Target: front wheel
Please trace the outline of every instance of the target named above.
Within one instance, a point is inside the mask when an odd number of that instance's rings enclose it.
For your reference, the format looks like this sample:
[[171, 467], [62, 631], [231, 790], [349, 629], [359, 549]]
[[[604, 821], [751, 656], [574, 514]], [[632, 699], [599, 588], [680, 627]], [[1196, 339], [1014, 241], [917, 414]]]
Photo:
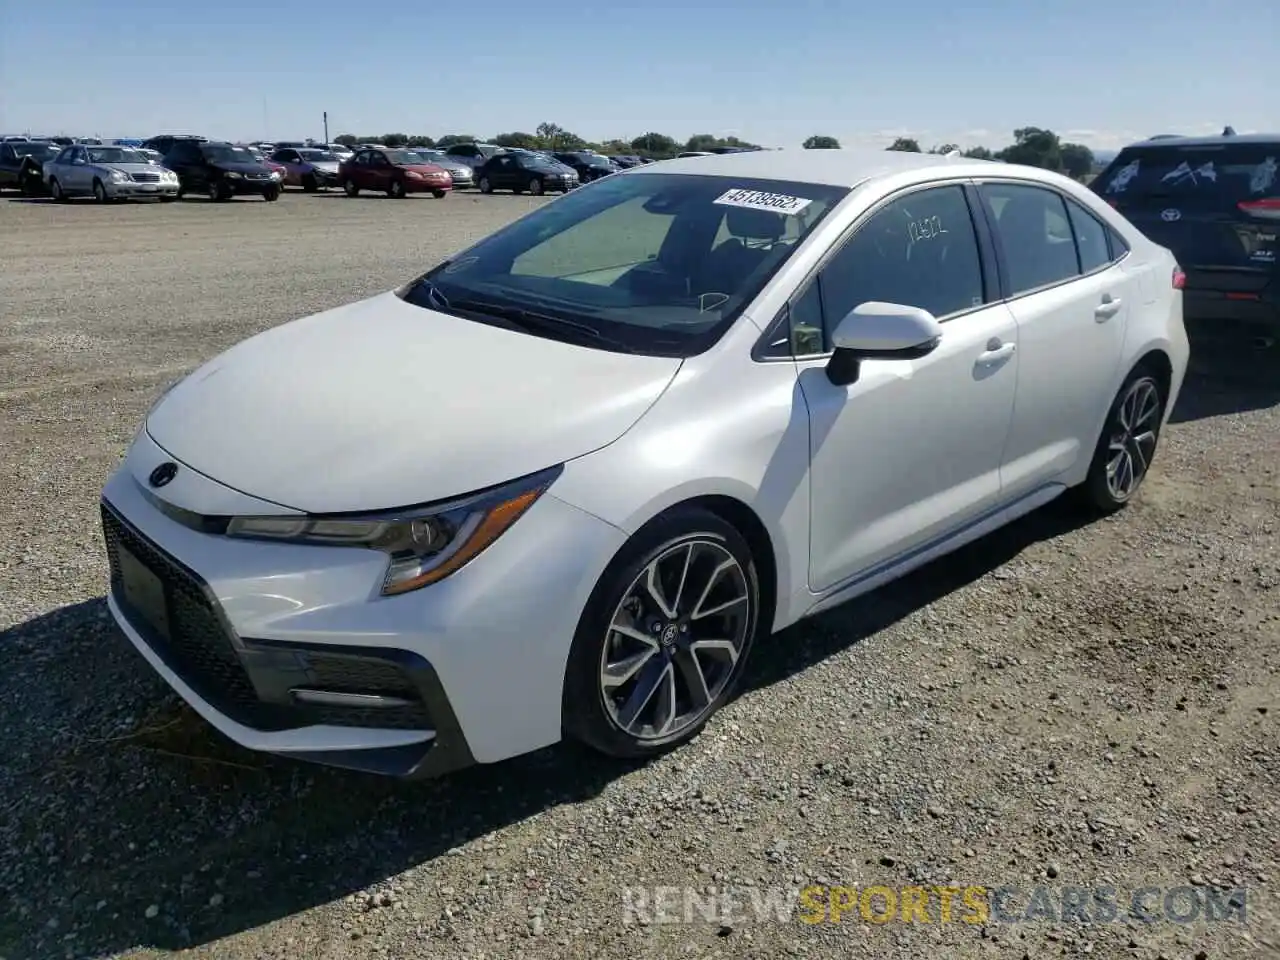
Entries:
[[101, 204], [105, 204], [109, 202], [110, 198], [103, 183], [96, 178], [93, 183], [93, 192], [95, 200]]
[[278, 185], [274, 187], [270, 187], [263, 191], [263, 199], [268, 202], [276, 202], [280, 197], [281, 193], [281, 189]]
[[537, 196], [543, 194], [545, 190], [545, 185], [543, 179], [539, 177], [533, 177], [529, 184], [529, 192], [533, 195]]
[[351, 179], [347, 179], [343, 185], [343, 189], [348, 197], [357, 197], [360, 191], [360, 189], [356, 183]]
[[490, 180], [486, 177], [481, 177], [478, 183], [478, 189], [483, 194], [491, 194], [493, 190]]
[[53, 199], [58, 202], [65, 202], [68, 198], [64, 192], [60, 183], [56, 178], [52, 178], [49, 184], [50, 192]]
[[317, 192], [319, 185], [314, 175], [308, 174], [302, 178], [301, 184], [305, 192]]
[[406, 195], [406, 190], [403, 180], [396, 179], [391, 181], [387, 191], [388, 196], [394, 199], [403, 199]]
[[435, 199], [442, 199], [446, 197], [448, 191], [440, 190], [435, 190], [431, 192]]
[[566, 672], [563, 700], [564, 733], [610, 756], [639, 758], [655, 755], [694, 738], [714, 712], [732, 697], [748, 659], [760, 618], [760, 590], [755, 563], [746, 541], [734, 527], [715, 514], [697, 507], [673, 511], [639, 531], [606, 569], [587, 603], [575, 635]]
[[1086, 506], [1102, 513], [1112, 513], [1122, 508], [1131, 500], [1146, 477], [1155, 454], [1163, 421], [1166, 399], [1161, 384], [1148, 368], [1139, 367], [1126, 380], [1113, 402], [1097, 444], [1086, 480], [1076, 490], [1077, 497]]

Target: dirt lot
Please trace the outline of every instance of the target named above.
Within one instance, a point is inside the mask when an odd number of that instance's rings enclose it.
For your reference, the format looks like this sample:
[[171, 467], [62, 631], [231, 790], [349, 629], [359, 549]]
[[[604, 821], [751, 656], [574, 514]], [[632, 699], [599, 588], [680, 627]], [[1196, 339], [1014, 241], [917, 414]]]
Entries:
[[[155, 957], [181, 951], [217, 958], [537, 957], [1028, 957], [1239, 958], [1280, 956], [1280, 405], [1280, 363], [1199, 360], [1141, 499], [1119, 517], [1086, 525], [1054, 506], [906, 580], [777, 637], [758, 651], [745, 693], [692, 746], [644, 767], [618, 766], [566, 747], [436, 782], [408, 786], [248, 755], [218, 738], [180, 706], [108, 621], [96, 496], [158, 388], [223, 348], [270, 325], [383, 290], [538, 202], [514, 197], [389, 200], [290, 195], [280, 202], [112, 207], [0, 201], [0, 732], [0, 958]], [[936, 892], [921, 915], [876, 924], [851, 905], [839, 923], [808, 924], [791, 888], [807, 886], [1015, 886], [1021, 892], [984, 922], [943, 921]], [[1115, 887], [1122, 918], [1110, 923], [1054, 922], [1070, 887]], [[689, 924], [679, 890], [665, 911], [652, 911], [657, 885], [694, 890]], [[1145, 887], [1153, 921], [1124, 920], [1134, 892]], [[1246, 889], [1245, 918], [1229, 900]], [[1228, 919], [1206, 920], [1216, 902]]]

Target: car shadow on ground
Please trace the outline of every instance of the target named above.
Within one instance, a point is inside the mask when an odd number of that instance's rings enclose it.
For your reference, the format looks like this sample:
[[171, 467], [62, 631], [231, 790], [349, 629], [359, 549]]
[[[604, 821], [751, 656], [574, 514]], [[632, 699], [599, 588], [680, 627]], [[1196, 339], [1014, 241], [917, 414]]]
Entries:
[[[102, 598], [54, 611], [0, 634], [0, 652], [9, 684], [0, 680], [0, 792], [11, 826], [0, 830], [0, 861], [12, 877], [9, 917], [0, 912], [0, 955], [60, 955], [72, 933], [77, 954], [120, 951], [143, 945], [168, 950], [202, 944], [342, 898], [556, 806], [590, 799], [643, 764], [611, 761], [567, 743], [492, 766], [472, 768], [435, 781], [403, 783], [250, 754], [220, 737], [170, 693], [113, 626]], [[1003, 565], [1031, 544], [1062, 536], [1088, 519], [1066, 504], [1055, 503], [876, 592], [757, 644], [741, 695], [749, 697], [849, 647]], [[39, 877], [39, 888], [61, 891], [64, 900], [23, 901], [18, 893]], [[119, 717], [139, 718], [122, 731]], [[64, 731], [55, 745], [51, 729]]]
[[1241, 337], [1206, 337], [1192, 337], [1187, 377], [1170, 422], [1179, 423], [1273, 407], [1280, 404], [1280, 345], [1257, 347]]

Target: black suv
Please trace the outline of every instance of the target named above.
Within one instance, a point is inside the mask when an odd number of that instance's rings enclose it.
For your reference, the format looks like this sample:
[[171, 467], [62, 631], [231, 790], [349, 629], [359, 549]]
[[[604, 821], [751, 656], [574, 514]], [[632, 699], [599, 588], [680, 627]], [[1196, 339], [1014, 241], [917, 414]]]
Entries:
[[1093, 189], [1155, 242], [1173, 251], [1185, 273], [1184, 314], [1208, 330], [1230, 327], [1273, 341], [1280, 332], [1280, 173], [1280, 135], [1237, 135], [1226, 133], [1215, 138], [1157, 137], [1126, 147], [1092, 183]]
[[258, 195], [269, 201], [277, 201], [281, 192], [281, 177], [255, 157], [249, 148], [228, 143], [187, 139], [176, 139], [164, 158], [164, 165], [176, 172], [179, 178], [179, 195], [202, 193], [215, 201], [226, 201], [238, 194]]

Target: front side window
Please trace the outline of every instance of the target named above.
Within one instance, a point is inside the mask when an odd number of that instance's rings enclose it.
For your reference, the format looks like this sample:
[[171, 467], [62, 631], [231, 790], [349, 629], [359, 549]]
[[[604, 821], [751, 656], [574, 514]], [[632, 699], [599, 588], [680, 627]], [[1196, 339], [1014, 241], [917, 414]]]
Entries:
[[1063, 198], [1054, 191], [1023, 184], [988, 183], [981, 186], [980, 190], [993, 215], [994, 231], [1003, 250], [1011, 295], [1017, 295], [1075, 277], [1080, 273], [1074, 237]]
[[202, 147], [201, 151], [206, 159], [214, 163], [241, 163], [250, 164], [258, 162], [252, 152], [246, 147], [223, 144], [207, 144]]
[[855, 307], [872, 300], [921, 307], [940, 319], [982, 305], [985, 301], [981, 257], [971, 214], [962, 186], [942, 186], [914, 192], [888, 203], [863, 223], [821, 272], [822, 312], [827, 324], [827, 343], [835, 326]]
[[582, 342], [608, 348], [659, 355], [688, 356], [706, 349], [722, 335], [815, 226], [848, 192], [848, 188], [807, 183], [654, 173], [600, 181], [588, 189], [566, 195], [505, 228], [431, 272], [404, 294], [409, 303], [503, 324], [503, 317], [520, 327], [518, 313], [539, 314], [538, 335], [556, 336], [546, 317], [576, 326]]

